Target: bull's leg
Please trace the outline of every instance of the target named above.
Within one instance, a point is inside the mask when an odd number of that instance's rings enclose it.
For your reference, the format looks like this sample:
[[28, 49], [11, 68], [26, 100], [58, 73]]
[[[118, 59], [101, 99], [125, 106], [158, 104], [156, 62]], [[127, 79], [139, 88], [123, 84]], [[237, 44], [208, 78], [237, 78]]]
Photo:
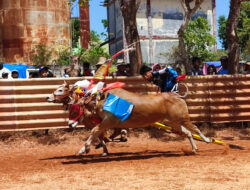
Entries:
[[121, 130], [123, 129], [117, 128], [115, 129], [114, 130], [113, 134], [108, 138], [112, 139], [113, 142], [114, 138], [121, 134]]
[[167, 125], [172, 127], [172, 130], [173, 132], [186, 137], [188, 138], [190, 142], [192, 147], [192, 151], [195, 153], [198, 149], [195, 143], [193, 138], [192, 137], [192, 133], [187, 129], [183, 126], [179, 124], [165, 120], [164, 123], [167, 124]]
[[201, 138], [207, 143], [213, 142], [212, 141], [212, 140], [204, 135], [197, 127], [197, 126], [193, 124], [189, 121], [188, 121], [184, 123], [184, 126], [188, 129], [200, 135]]
[[101, 141], [103, 149], [103, 153], [102, 156], [107, 156], [108, 154], [108, 150], [106, 146], [106, 144], [104, 140]]
[[98, 125], [94, 127], [91, 131], [91, 133], [85, 144], [86, 145], [82, 147], [78, 153], [78, 155], [80, 155], [84, 153], [88, 153], [90, 150], [90, 146], [94, 140], [100, 136], [103, 132], [104, 131], [100, 128], [100, 124], [98, 124]]
[[[107, 134], [105, 130], [103, 134], [99, 136], [100, 144], [100, 146], [104, 147], [103, 148], [103, 152], [102, 156], [107, 156], [108, 154], [108, 149], [107, 149], [105, 140], [106, 136], [104, 135], [108, 135]], [[109, 142], [111, 141], [106, 141]]]
[[192, 148], [192, 152], [194, 152], [195, 153], [198, 149], [195, 143], [193, 138], [192, 137], [192, 133], [184, 127], [182, 125], [181, 128], [181, 132], [187, 136], [191, 144]]

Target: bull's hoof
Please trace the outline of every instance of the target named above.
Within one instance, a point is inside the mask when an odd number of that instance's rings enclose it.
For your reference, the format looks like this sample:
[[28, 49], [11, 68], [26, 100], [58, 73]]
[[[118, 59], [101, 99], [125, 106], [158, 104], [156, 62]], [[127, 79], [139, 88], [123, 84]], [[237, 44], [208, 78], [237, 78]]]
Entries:
[[104, 157], [108, 156], [108, 153], [104, 153], [100, 156]]
[[77, 153], [78, 156], [83, 154], [86, 153], [86, 154], [90, 152], [90, 148], [85, 146]]
[[88, 154], [90, 152], [90, 148], [86, 147], [85, 153]]

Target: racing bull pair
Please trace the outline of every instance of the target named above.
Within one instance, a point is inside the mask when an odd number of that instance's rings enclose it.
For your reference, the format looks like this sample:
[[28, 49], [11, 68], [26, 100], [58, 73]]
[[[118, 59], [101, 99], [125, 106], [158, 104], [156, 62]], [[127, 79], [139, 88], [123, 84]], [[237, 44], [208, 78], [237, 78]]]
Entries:
[[[75, 93], [74, 87], [70, 87], [69, 84], [65, 83], [58, 88], [51, 96], [47, 98], [47, 101], [67, 104], [73, 100], [78, 105], [80, 105], [81, 115], [78, 119], [70, 123], [71, 126], [78, 124], [79, 122], [90, 128], [92, 128], [91, 133], [85, 144], [78, 153], [79, 155], [90, 151], [90, 146], [95, 140], [99, 138], [104, 151], [103, 155], [107, 155], [108, 151], [106, 145], [105, 136], [105, 132], [109, 129], [138, 128], [143, 127], [147, 127], [156, 122], [163, 122], [172, 127], [175, 132], [184, 136], [188, 137], [194, 153], [198, 150], [192, 137], [192, 132], [200, 135], [203, 140], [208, 143], [212, 141], [209, 138], [205, 137], [195, 125], [191, 123], [186, 103], [177, 93], [163, 93], [144, 95], [127, 91], [121, 88], [108, 89], [105, 91], [100, 90], [96, 93], [88, 93], [80, 97]], [[129, 102], [133, 105], [133, 109], [128, 117], [124, 120], [122, 120], [113, 113], [104, 109], [105, 104], [110, 93], [113, 95]], [[98, 92], [102, 91], [101, 96]]]

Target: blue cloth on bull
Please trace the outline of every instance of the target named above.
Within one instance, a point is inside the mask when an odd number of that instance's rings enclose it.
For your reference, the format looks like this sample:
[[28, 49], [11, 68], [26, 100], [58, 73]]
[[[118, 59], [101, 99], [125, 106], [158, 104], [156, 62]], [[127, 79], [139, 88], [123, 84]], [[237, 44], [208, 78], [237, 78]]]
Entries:
[[104, 107], [103, 105], [103, 110], [110, 112], [123, 121], [127, 119], [130, 115], [131, 114], [134, 107], [134, 105], [130, 102], [126, 101], [126, 100], [109, 93], [105, 102]]

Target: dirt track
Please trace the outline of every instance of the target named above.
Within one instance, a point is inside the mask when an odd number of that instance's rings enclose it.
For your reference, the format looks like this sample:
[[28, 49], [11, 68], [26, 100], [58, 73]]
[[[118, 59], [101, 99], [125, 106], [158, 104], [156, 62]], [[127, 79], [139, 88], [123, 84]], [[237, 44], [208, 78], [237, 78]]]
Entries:
[[0, 152], [0, 189], [84, 189], [88, 190], [93, 189], [117, 189], [121, 190], [126, 189], [159, 189], [163, 190], [168, 189], [250, 189], [250, 149], [249, 140], [242, 140], [228, 141], [232, 143], [245, 146], [246, 150], [238, 150], [228, 149], [222, 146], [197, 142], [198, 147], [200, 151], [195, 155], [187, 155], [185, 150], [190, 150], [190, 146], [188, 141], [176, 141], [164, 142], [149, 138], [145, 135], [142, 135], [138, 138], [134, 137], [130, 137], [128, 143], [112, 143], [108, 145], [110, 154], [108, 157], [100, 157], [101, 150], [91, 150], [90, 154], [79, 157], [74, 156], [74, 153], [80, 149], [83, 144], [80, 140], [69, 140], [57, 145], [44, 145], [24, 140], [19, 140], [8, 144], [0, 142], [1, 147]]

